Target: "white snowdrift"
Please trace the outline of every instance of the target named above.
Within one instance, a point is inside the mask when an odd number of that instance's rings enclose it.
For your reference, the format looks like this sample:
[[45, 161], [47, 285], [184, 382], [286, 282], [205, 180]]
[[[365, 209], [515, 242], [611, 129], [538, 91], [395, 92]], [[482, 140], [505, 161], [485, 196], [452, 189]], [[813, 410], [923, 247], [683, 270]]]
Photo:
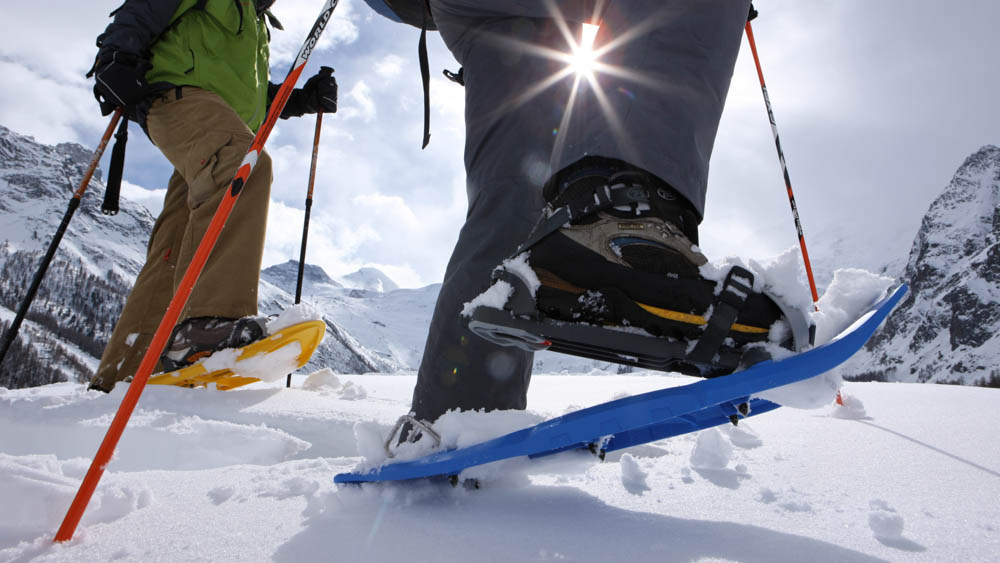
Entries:
[[[413, 376], [335, 375], [314, 376], [308, 389], [299, 375], [288, 390], [281, 381], [228, 391], [148, 388], [72, 542], [53, 545], [51, 539], [125, 391], [121, 386], [108, 396], [69, 383], [0, 394], [0, 561], [413, 561], [849, 561], [993, 561], [1000, 552], [1000, 507], [991, 492], [1000, 484], [1000, 439], [991, 424], [1000, 395], [996, 390], [908, 384], [846, 384], [846, 394], [864, 404], [861, 418], [837, 418], [834, 406], [812, 411], [781, 409], [731, 425], [611, 454], [603, 464], [587, 453], [549, 461], [514, 460], [499, 469], [485, 469], [480, 491], [427, 482], [337, 488], [332, 475], [355, 468], [362, 460], [354, 432], [364, 427], [375, 450], [395, 419], [408, 409]], [[463, 414], [442, 425], [452, 446], [612, 398], [690, 382], [690, 378], [645, 373], [616, 377], [535, 376], [528, 413]], [[338, 392], [348, 386], [364, 391], [366, 398], [358, 401]]]

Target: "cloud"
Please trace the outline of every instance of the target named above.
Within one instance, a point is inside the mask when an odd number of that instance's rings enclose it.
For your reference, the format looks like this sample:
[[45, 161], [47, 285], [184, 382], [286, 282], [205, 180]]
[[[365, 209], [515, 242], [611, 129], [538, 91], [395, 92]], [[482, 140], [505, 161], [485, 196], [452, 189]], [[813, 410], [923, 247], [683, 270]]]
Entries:
[[[1000, 51], [1000, 37], [992, 27], [1000, 17], [1000, 4], [993, 2], [956, 3], [943, 10], [925, 0], [906, 5], [774, 0], [753, 25], [801, 217], [815, 264], [826, 261], [820, 237], [852, 231], [850, 239], [882, 245], [886, 256], [905, 252], [923, 213], [967, 155], [987, 143], [999, 144], [1000, 118], [994, 94], [1000, 89], [993, 56]], [[374, 16], [362, 0], [342, 0], [303, 74], [305, 79], [323, 65], [336, 67], [341, 90], [341, 112], [323, 118], [308, 259], [338, 276], [375, 264], [402, 285], [439, 282], [466, 212], [463, 158], [465, 89], [441, 78], [440, 69], [459, 67], [437, 34], [427, 36], [431, 67], [431, 144], [421, 151], [423, 131], [422, 89], [415, 51], [419, 30]], [[47, 143], [74, 141], [93, 148], [109, 120], [99, 114], [86, 73], [96, 52], [94, 41], [121, 0], [94, 0], [90, 2], [19, 3], [0, 20], [1, 124]], [[702, 244], [710, 258], [732, 255], [758, 257], [778, 254], [795, 242], [796, 235], [753, 62], [744, 40], [713, 155]], [[297, 257], [316, 118], [280, 120], [266, 146], [275, 163], [265, 264]], [[139, 186], [164, 187], [173, 168], [133, 125], [125, 167], [126, 195], [158, 207], [159, 192]], [[280, 0], [273, 9], [287, 29], [273, 33], [272, 73], [283, 75], [317, 16], [320, 4], [312, 0]], [[910, 234], [889, 245], [886, 225], [902, 225]]]
[[6, 86], [0, 90], [0, 123], [16, 131], [33, 136], [40, 142], [51, 144], [68, 141], [81, 143], [87, 146], [95, 146], [100, 136], [99, 132], [90, 138], [80, 130], [86, 128], [100, 131], [108, 124], [97, 111], [97, 104], [88, 89], [69, 85], [20, 63], [0, 61], [0, 75], [4, 76]]
[[363, 122], [368, 123], [375, 119], [376, 115], [376, 104], [373, 98], [371, 88], [362, 80], [358, 80], [350, 90], [346, 98], [347, 104], [345, 104], [339, 109], [340, 117], [346, 119], [360, 118]]
[[374, 69], [376, 74], [383, 78], [394, 78], [401, 72], [404, 59], [401, 57], [394, 54], [389, 54], [375, 64]]
[[[317, 18], [322, 4], [313, 0], [281, 0], [271, 10], [281, 22], [285, 30], [272, 30], [272, 39], [270, 45], [272, 72], [278, 67], [289, 64], [294, 61]], [[359, 30], [355, 22], [359, 19], [352, 0], [343, 0], [338, 4], [319, 41], [314, 48], [314, 52], [331, 49], [339, 45], [350, 44], [359, 38]]]
[[121, 194], [123, 197], [140, 204], [146, 208], [155, 218], [162, 209], [164, 199], [167, 189], [147, 189], [123, 179], [121, 186]]

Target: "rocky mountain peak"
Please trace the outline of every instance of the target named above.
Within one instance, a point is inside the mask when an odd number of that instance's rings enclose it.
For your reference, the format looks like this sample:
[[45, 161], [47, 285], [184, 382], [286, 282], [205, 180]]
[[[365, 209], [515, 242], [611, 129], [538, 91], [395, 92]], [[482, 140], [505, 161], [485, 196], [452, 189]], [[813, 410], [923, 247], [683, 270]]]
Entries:
[[394, 291], [400, 288], [391, 278], [376, 268], [370, 267], [363, 267], [357, 271], [342, 278], [348, 286], [380, 293]]
[[951, 183], [932, 204], [924, 218], [911, 251], [904, 277], [912, 284], [914, 293], [939, 285], [956, 261], [970, 259], [996, 245], [1000, 226], [1000, 147], [988, 145], [971, 155], [957, 171]]
[[910, 295], [852, 365], [855, 371], [881, 371], [889, 380], [912, 381], [942, 381], [971, 383], [990, 376], [1000, 363], [1000, 148], [989, 144], [968, 157], [940, 196], [931, 204], [913, 244], [903, 278], [912, 286]]
[[[289, 260], [284, 263], [268, 267], [261, 272], [261, 278], [281, 288], [294, 293], [297, 281], [299, 262], [295, 260]], [[303, 286], [309, 286], [315, 284], [325, 284], [337, 287], [343, 287], [339, 283], [330, 278], [322, 267], [306, 263], [303, 269]]]

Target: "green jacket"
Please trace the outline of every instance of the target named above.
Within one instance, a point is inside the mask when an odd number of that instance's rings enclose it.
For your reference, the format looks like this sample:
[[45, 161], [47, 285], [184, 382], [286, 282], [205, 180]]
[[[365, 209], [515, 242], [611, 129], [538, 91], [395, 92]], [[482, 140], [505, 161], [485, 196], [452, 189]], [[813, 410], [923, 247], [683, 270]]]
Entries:
[[[269, 38], [264, 15], [258, 16], [255, 0], [181, 0], [172, 17], [170, 25], [153, 43], [149, 50], [152, 67], [145, 76], [150, 85], [194, 86], [216, 93], [230, 105], [254, 132], [265, 120], [268, 101], [269, 53], [268, 42]], [[199, 3], [204, 3], [204, 9], [196, 8]]]

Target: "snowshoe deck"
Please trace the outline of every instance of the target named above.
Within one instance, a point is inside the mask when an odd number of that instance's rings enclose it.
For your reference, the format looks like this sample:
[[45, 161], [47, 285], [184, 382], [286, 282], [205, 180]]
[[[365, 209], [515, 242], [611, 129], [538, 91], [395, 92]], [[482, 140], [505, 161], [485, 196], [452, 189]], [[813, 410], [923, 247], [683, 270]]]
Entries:
[[[404, 480], [440, 476], [460, 475], [466, 468], [515, 457], [538, 457], [576, 448], [611, 451], [725, 423], [736, 417], [758, 414], [779, 407], [775, 403], [749, 398], [755, 394], [822, 374], [850, 358], [863, 346], [907, 292], [907, 286], [901, 285], [875, 304], [853, 324], [830, 342], [780, 361], [765, 361], [754, 365], [736, 375], [701, 380], [694, 383], [629, 397], [589, 407], [489, 441], [465, 448], [437, 452], [415, 460], [390, 464], [361, 473], [346, 473], [335, 476], [336, 483], [353, 483]], [[739, 408], [745, 402], [749, 408]]]
[[176, 371], [152, 375], [147, 383], [154, 385], [172, 385], [186, 387], [196, 387], [214, 384], [218, 390], [228, 390], [259, 381], [258, 378], [240, 375], [240, 363], [255, 358], [273, 353], [293, 344], [298, 344], [301, 350], [296, 358], [296, 369], [307, 363], [325, 335], [326, 327], [324, 321], [312, 320], [288, 326], [273, 334], [239, 349], [239, 354], [234, 365], [228, 368], [209, 371], [205, 366], [205, 359]]

